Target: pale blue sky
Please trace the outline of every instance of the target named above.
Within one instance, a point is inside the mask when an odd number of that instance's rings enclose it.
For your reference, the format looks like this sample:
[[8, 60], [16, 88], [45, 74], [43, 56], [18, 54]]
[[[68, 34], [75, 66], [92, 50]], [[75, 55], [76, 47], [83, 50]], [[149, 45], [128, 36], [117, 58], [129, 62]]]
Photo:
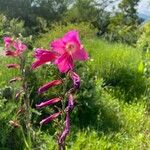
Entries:
[[[141, 14], [139, 15], [143, 17], [144, 14], [144, 18], [147, 17], [145, 18], [150, 18], [150, 0], [141, 0], [141, 2], [139, 4], [138, 9], [138, 13]], [[121, 0], [115, 0], [113, 4], [114, 5], [109, 5], [107, 8], [107, 10], [111, 10], [113, 6], [117, 6], [118, 4]]]
[[140, 5], [139, 3], [139, 8], [138, 9], [139, 13], [146, 14], [144, 15], [150, 16], [150, 0], [141, 0]]

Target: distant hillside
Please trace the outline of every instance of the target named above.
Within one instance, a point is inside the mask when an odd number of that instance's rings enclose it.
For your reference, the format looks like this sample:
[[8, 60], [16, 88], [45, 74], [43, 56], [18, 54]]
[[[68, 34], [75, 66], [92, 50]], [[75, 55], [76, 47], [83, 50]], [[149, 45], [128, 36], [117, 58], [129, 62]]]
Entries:
[[147, 14], [141, 13], [137, 14], [139, 15], [139, 17], [145, 20], [146, 20], [150, 19], [150, 16]]

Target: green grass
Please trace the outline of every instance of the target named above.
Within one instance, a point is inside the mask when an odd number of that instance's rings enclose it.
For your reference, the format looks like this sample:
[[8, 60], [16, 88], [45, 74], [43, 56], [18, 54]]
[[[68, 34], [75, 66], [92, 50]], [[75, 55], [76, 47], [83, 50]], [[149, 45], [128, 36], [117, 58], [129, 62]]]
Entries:
[[[67, 149], [70, 150], [125, 150], [123, 149], [132, 150], [146, 150], [150, 149], [150, 120], [148, 108], [148, 99], [145, 91], [149, 88], [147, 79], [143, 77], [143, 68], [139, 67], [142, 61], [142, 54], [139, 50], [123, 44], [111, 43], [98, 39], [93, 39], [89, 40], [84, 40], [83, 42], [90, 55], [90, 61], [81, 63], [83, 67], [79, 68], [78, 72], [80, 75], [82, 80], [81, 89], [77, 97], [79, 104], [75, 109], [72, 115], [71, 127], [72, 127], [70, 135], [67, 139]], [[57, 148], [54, 140], [50, 134], [44, 130], [38, 133], [35, 129], [36, 138], [36, 147], [41, 150], [52, 150]], [[0, 57], [0, 62], [0, 88], [2, 88], [6, 85], [9, 85], [8, 82], [17, 72], [6, 68], [5, 65], [13, 61], [12, 59], [4, 58]], [[0, 117], [0, 121], [4, 123], [4, 118], [10, 118], [7, 112], [5, 116], [3, 111], [7, 110], [3, 107], [1, 107], [0, 116], [2, 115], [5, 117]], [[2, 132], [0, 137], [6, 136]], [[6, 123], [5, 126], [9, 126]]]
[[0, 56], [0, 87], [2, 87], [8, 84], [9, 80], [16, 76], [17, 76], [18, 73], [17, 70], [13, 69], [9, 69], [5, 66], [8, 64], [11, 64], [12, 62], [12, 64], [16, 62], [13, 58], [9, 58], [2, 56]]

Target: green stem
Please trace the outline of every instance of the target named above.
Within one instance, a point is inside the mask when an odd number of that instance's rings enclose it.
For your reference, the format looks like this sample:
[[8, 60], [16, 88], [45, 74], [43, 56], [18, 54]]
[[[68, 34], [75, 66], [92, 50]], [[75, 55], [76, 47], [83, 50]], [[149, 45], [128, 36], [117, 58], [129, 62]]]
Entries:
[[30, 117], [31, 119], [30, 115], [31, 113], [30, 108], [30, 104], [28, 90], [28, 86], [26, 80], [26, 72], [25, 63], [25, 59], [24, 57], [20, 57], [20, 68], [22, 79], [22, 85], [24, 93], [24, 97], [23, 98], [26, 109], [25, 107], [26, 111], [25, 122], [25, 124], [27, 132], [27, 140], [25, 140], [25, 143], [28, 143], [25, 145], [28, 145], [28, 150], [31, 150], [32, 145], [31, 138], [31, 129], [30, 124], [31, 126], [30, 121]]

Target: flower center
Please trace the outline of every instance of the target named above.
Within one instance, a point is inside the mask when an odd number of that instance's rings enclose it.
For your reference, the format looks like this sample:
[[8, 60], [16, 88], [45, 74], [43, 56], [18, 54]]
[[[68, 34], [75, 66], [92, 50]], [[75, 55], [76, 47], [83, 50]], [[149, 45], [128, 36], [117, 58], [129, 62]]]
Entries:
[[66, 46], [66, 50], [69, 52], [71, 52], [75, 50], [76, 46], [76, 45], [72, 43], [68, 43]]

